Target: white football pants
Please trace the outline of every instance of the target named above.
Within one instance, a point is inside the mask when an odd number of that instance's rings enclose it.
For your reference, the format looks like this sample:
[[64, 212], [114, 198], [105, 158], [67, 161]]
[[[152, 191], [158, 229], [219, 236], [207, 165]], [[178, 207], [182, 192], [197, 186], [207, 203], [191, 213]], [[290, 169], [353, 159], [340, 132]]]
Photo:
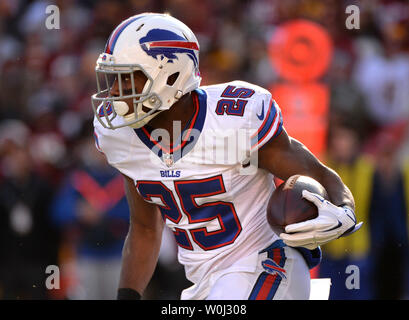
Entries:
[[[308, 300], [310, 295], [310, 282], [311, 282], [309, 269], [302, 255], [296, 250], [290, 247], [284, 246], [277, 246], [277, 241], [269, 247], [257, 254], [257, 258], [253, 255], [240, 260], [235, 263], [230, 267], [219, 272], [207, 278], [205, 282], [188, 288], [182, 292], [181, 299], [232, 300]], [[247, 271], [250, 263], [253, 264], [252, 272]]]

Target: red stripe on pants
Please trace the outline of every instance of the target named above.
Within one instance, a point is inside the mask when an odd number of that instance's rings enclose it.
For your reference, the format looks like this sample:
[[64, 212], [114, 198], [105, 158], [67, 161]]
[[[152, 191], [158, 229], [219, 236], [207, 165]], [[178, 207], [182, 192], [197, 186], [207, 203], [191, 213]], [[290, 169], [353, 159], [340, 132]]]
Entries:
[[277, 274], [273, 274], [275, 275], [267, 275], [266, 280], [265, 278], [264, 282], [257, 295], [256, 300], [266, 300], [269, 293], [270, 293], [272, 286], [276, 280]]

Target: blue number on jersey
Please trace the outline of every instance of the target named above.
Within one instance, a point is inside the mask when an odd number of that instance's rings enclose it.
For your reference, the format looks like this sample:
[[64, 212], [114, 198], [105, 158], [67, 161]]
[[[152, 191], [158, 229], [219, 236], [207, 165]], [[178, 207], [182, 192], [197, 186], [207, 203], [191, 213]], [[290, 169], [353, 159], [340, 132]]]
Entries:
[[[152, 202], [152, 197], [156, 197], [161, 199], [163, 205], [159, 205], [159, 208], [162, 215], [163, 219], [168, 219], [175, 223], [179, 223], [182, 217], [182, 214], [178, 207], [173, 194], [162, 182], [156, 181], [137, 181], [136, 187], [141, 195], [145, 201]], [[183, 248], [192, 250], [193, 249], [188, 236], [185, 230], [177, 229], [173, 232], [177, 243]]]
[[[222, 247], [233, 243], [240, 233], [242, 228], [233, 204], [229, 202], [219, 201], [206, 203], [198, 206], [195, 199], [221, 194], [226, 192], [222, 176], [218, 175], [213, 177], [197, 180], [190, 180], [174, 181], [175, 189], [181, 204], [181, 208], [178, 207], [172, 192], [164, 185], [160, 182], [154, 181], [138, 181], [137, 187], [143, 198], [147, 201], [152, 202], [152, 197], [159, 197], [163, 203], [159, 208], [164, 219], [167, 218], [175, 223], [179, 223], [182, 216], [182, 212], [187, 216], [190, 223], [196, 223], [205, 222], [217, 219], [221, 227], [219, 230], [209, 231], [204, 227], [196, 228], [188, 230], [194, 242], [204, 250], [210, 250]], [[187, 235], [186, 230], [176, 228], [174, 233], [177, 243], [185, 249], [194, 250]]]
[[[253, 95], [255, 91], [251, 89], [245, 88], [238, 88], [228, 85], [221, 95], [222, 98], [229, 98], [227, 99], [222, 99], [218, 101], [215, 112], [219, 115], [223, 115], [225, 114], [239, 116], [243, 116], [245, 107], [248, 101], [242, 99], [248, 99]], [[233, 99], [231, 98], [242, 98], [240, 99]]]

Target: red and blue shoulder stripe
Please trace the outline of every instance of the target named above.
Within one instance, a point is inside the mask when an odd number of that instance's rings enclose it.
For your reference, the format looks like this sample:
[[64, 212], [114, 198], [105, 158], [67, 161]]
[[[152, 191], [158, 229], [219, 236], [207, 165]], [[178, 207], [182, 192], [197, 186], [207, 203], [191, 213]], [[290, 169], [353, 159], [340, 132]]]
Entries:
[[[282, 132], [283, 126], [283, 121], [280, 109], [273, 99], [271, 98], [267, 112], [267, 113], [263, 122], [256, 132], [251, 136], [251, 149], [258, 149], [268, 141], [273, 138], [278, 136]], [[264, 111], [264, 101], [262, 110]]]

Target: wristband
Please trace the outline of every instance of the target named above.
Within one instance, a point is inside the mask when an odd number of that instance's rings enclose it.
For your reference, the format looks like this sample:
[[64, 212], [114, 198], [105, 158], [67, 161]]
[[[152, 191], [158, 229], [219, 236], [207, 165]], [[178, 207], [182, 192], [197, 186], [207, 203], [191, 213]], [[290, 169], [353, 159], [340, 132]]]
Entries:
[[141, 295], [135, 290], [130, 288], [119, 288], [117, 294], [117, 300], [139, 300], [141, 299]]

